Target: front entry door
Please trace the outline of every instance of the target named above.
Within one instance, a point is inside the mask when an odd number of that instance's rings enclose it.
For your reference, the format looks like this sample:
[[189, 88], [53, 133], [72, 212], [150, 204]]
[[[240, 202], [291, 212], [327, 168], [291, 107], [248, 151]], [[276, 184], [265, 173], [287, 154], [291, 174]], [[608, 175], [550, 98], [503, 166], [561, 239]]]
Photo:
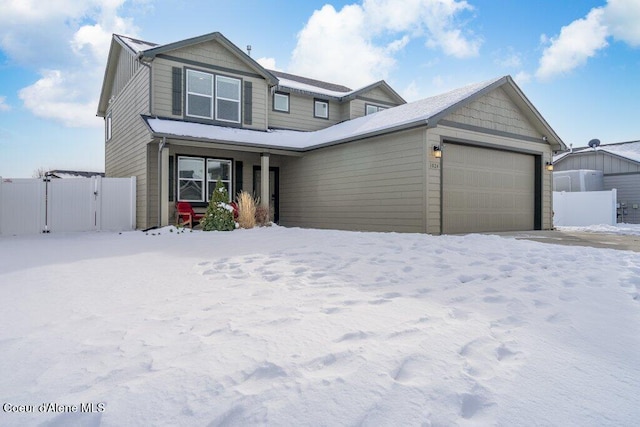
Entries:
[[[269, 203], [271, 214], [271, 219], [274, 223], [278, 223], [279, 219], [279, 167], [269, 167], [269, 196]], [[253, 186], [255, 194], [263, 201], [263, 195], [261, 194], [261, 170], [260, 166], [254, 166], [253, 171]]]

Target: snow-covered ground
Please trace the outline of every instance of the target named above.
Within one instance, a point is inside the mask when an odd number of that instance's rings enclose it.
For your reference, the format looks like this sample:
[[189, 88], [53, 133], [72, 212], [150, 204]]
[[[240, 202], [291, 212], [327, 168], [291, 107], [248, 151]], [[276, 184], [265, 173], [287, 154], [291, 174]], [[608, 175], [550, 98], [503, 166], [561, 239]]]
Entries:
[[622, 235], [640, 235], [640, 224], [633, 224], [619, 223], [615, 225], [604, 225], [606, 224], [579, 227], [575, 226], [557, 227], [559, 231], [580, 232], [587, 232], [602, 233]]
[[640, 415], [640, 253], [545, 244], [488, 235], [448, 236], [308, 230], [273, 227], [229, 232], [170, 232], [168, 228], [150, 233], [84, 233], [0, 238], [0, 425], [169, 426], [329, 426], [352, 425], [379, 426], [555, 425], [570, 426], [637, 425]]

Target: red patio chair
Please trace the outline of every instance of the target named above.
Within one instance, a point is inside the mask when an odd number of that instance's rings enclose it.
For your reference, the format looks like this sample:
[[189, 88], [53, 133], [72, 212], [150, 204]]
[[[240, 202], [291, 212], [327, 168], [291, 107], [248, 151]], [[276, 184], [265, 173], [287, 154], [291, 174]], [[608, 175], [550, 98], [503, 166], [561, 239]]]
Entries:
[[199, 214], [195, 212], [189, 202], [176, 202], [176, 226], [184, 226], [188, 225], [191, 229], [195, 225], [197, 225], [204, 216], [204, 214]]

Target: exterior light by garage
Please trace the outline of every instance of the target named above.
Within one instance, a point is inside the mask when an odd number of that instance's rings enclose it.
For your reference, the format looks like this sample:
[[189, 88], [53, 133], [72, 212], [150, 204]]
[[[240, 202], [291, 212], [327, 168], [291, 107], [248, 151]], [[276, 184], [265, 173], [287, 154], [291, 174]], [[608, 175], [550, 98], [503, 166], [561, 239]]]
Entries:
[[554, 168], [552, 163], [550, 162], [546, 162], [546, 170], [549, 171], [553, 171]]
[[442, 156], [442, 151], [440, 147], [438, 146], [433, 146], [433, 154], [435, 158], [441, 158]]

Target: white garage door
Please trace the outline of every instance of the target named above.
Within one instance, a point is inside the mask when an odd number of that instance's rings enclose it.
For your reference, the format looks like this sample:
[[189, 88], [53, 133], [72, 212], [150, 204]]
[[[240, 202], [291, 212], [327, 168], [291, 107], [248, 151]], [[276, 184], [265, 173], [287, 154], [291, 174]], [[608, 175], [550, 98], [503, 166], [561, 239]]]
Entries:
[[531, 155], [465, 145], [444, 143], [442, 172], [443, 176], [443, 233], [457, 233], [499, 231], [530, 230], [534, 229], [535, 206], [535, 157]]

